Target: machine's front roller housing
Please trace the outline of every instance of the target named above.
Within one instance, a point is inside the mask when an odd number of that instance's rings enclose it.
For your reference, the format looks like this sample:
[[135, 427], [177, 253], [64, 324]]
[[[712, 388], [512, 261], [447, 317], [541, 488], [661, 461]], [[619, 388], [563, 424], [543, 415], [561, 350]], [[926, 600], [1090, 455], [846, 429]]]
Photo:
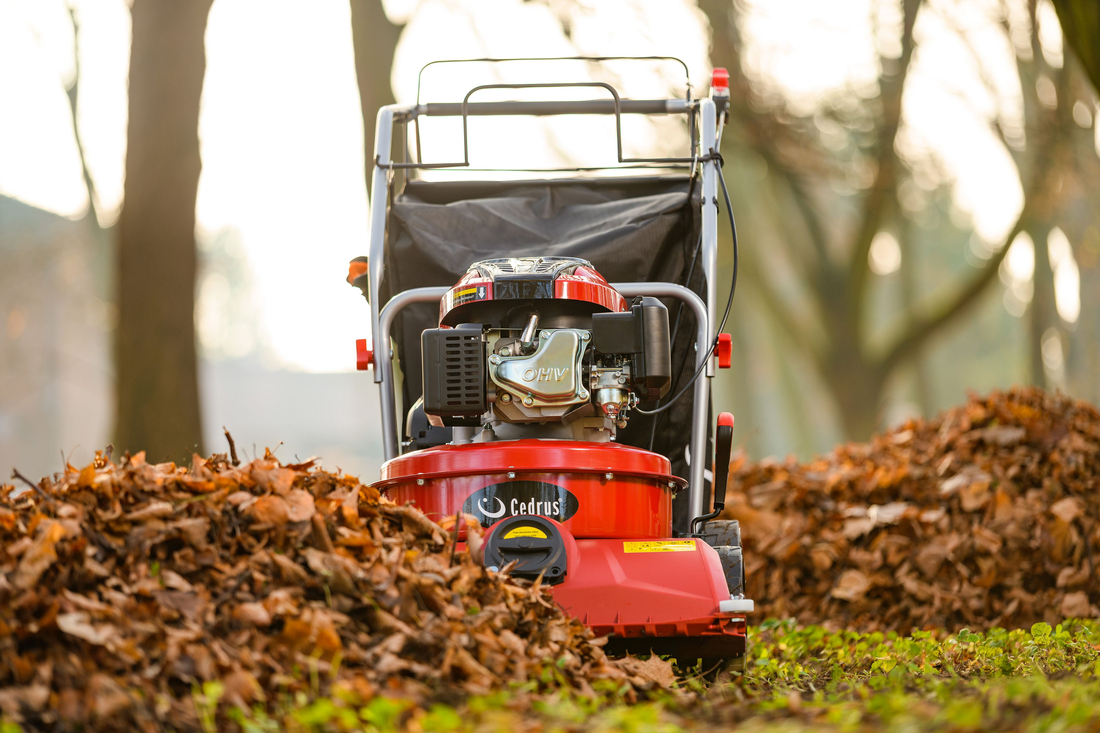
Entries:
[[742, 576], [723, 560], [735, 554], [729, 545], [713, 547], [701, 538], [672, 538], [672, 496], [685, 482], [671, 473], [667, 457], [615, 443], [528, 439], [495, 443], [439, 446], [407, 454], [384, 464], [379, 488], [397, 503], [411, 502], [437, 522], [462, 512], [474, 516], [488, 531], [485, 539], [486, 565], [502, 567], [514, 561], [514, 575], [541, 579], [552, 587], [556, 603], [608, 640], [608, 653], [658, 653], [686, 660], [736, 659], [745, 653], [746, 602], [733, 598], [729, 578]]

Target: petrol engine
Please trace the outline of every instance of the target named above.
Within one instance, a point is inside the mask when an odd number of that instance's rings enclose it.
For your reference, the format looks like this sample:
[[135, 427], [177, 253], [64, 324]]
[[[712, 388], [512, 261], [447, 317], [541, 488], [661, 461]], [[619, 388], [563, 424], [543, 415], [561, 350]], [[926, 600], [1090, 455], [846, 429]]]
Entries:
[[668, 309], [656, 298], [637, 298], [628, 304], [586, 260], [566, 257], [522, 257], [485, 260], [474, 264], [441, 301], [439, 327], [422, 333], [423, 401], [410, 412], [409, 435], [420, 410], [432, 426], [454, 428], [454, 443], [526, 438], [550, 438], [610, 442], [639, 403], [657, 400], [667, 394], [671, 379]]

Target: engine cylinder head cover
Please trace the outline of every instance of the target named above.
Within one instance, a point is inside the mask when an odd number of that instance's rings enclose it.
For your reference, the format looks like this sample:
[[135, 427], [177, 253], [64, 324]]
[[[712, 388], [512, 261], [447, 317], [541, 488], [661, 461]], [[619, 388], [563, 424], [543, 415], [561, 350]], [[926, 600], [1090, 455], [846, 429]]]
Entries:
[[541, 575], [543, 583], [554, 586], [564, 581], [568, 569], [566, 544], [561, 532], [550, 520], [534, 515], [520, 515], [503, 520], [493, 527], [486, 541], [484, 552], [485, 566], [502, 568], [514, 561], [515, 565], [511, 572], [512, 576], [535, 580]]
[[593, 312], [618, 312], [626, 310], [626, 300], [585, 260], [571, 257], [544, 256], [540, 257], [515, 257], [484, 260], [472, 264], [458, 283], [449, 290], [440, 303], [440, 325], [455, 326], [461, 323], [479, 322], [493, 328], [522, 329], [529, 323], [530, 312], [537, 311], [539, 315], [538, 326], [542, 328], [586, 328]]

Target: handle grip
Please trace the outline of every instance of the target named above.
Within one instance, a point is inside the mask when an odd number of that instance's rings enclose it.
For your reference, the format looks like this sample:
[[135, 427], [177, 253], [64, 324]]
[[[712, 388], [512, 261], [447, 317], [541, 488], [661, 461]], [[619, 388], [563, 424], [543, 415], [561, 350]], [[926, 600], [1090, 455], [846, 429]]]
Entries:
[[723, 511], [726, 487], [729, 475], [729, 465], [732, 452], [733, 440], [734, 417], [731, 413], [725, 412], [719, 415], [717, 428], [715, 436], [715, 459], [712, 484], [713, 502], [714, 509], [711, 513], [694, 518], [691, 523], [691, 534], [700, 534], [705, 527], [706, 522], [717, 517]]

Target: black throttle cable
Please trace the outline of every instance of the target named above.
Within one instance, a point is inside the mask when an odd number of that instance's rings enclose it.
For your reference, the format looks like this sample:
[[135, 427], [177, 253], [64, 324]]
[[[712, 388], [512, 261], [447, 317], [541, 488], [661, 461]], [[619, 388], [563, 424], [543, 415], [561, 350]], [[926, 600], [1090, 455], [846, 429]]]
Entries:
[[[652, 410], [634, 409], [637, 413], [645, 415], [656, 415], [668, 409], [688, 391], [702, 374], [713, 354], [730, 313], [736, 289], [739, 266], [738, 239], [735, 219], [726, 182], [724, 176], [722, 154], [713, 152], [703, 160], [715, 160], [718, 171], [718, 176], [722, 191], [725, 205], [731, 227], [733, 251], [733, 269], [729, 294], [722, 320], [715, 332], [715, 337], [708, 350], [708, 356], [698, 367], [689, 381], [672, 397], [668, 399], [667, 403]], [[713, 200], [714, 206], [718, 205], [717, 200]]]

